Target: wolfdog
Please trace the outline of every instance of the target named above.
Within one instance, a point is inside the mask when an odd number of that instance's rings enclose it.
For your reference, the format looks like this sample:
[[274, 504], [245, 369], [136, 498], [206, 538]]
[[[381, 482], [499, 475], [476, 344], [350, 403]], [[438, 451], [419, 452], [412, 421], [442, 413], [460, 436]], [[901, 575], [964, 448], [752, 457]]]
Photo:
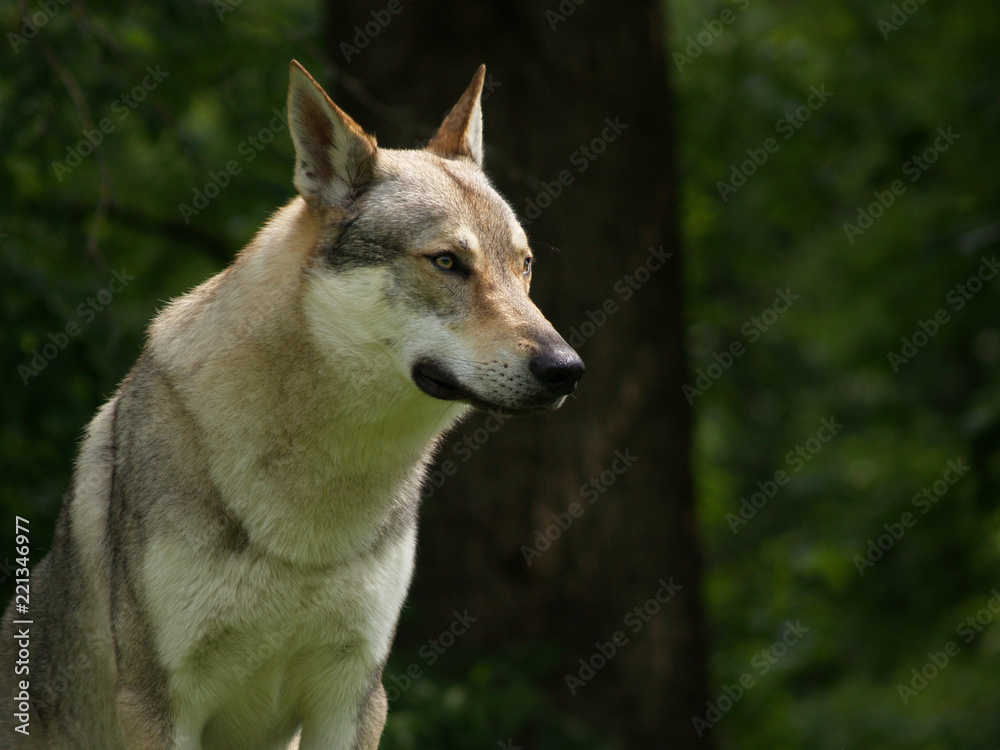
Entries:
[[[30, 614], [5, 613], [2, 637], [3, 748], [120, 750], [375, 749], [384, 726], [388, 702], [380, 679], [413, 570], [419, 489], [440, 437], [470, 408], [520, 414], [558, 408], [575, 388], [585, 366], [527, 296], [534, 258], [514, 212], [484, 176], [481, 107], [484, 66], [423, 150], [385, 150], [335, 104], [301, 65], [292, 61], [287, 118], [296, 153], [294, 184], [298, 195], [271, 218], [230, 267], [164, 308], [153, 320], [140, 359], [87, 428], [50, 552], [30, 576]], [[30, 668], [15, 675], [19, 646], [30, 642]]]

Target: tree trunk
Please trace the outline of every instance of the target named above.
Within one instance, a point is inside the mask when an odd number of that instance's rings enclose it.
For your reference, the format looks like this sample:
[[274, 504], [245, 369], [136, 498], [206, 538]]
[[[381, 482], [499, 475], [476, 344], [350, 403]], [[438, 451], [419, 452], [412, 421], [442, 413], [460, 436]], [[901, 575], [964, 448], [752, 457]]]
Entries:
[[[336, 101], [387, 147], [411, 147], [427, 139], [483, 61], [488, 73], [484, 111], [486, 170], [525, 222], [538, 262], [533, 296], [545, 314], [582, 355], [589, 369], [575, 396], [560, 412], [502, 423], [476, 416], [443, 443], [439, 475], [422, 509], [420, 555], [411, 602], [428, 616], [427, 633], [458, 608], [480, 618], [464, 643], [500, 654], [512, 640], [554, 641], [565, 649], [564, 669], [545, 688], [563, 708], [597, 727], [627, 736], [630, 747], [706, 748], [711, 737], [697, 738], [691, 716], [704, 716], [707, 696], [701, 558], [694, 515], [690, 459], [691, 416], [680, 386], [687, 381], [672, 105], [667, 78], [661, 1], [627, 3], [460, 2], [377, 4], [329, 1], [325, 51], [334, 65], [324, 79]], [[615, 655], [591, 676], [580, 664], [621, 631]], [[682, 587], [667, 603], [668, 590], [661, 582]]]

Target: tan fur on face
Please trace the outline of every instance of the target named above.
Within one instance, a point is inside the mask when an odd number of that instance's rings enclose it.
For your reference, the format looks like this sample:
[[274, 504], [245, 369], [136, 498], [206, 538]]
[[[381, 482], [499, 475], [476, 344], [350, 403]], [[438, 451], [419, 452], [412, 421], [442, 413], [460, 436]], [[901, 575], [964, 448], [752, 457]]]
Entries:
[[[357, 216], [348, 232], [377, 244], [388, 234], [398, 249], [372, 266], [372, 272], [383, 274], [381, 285], [386, 304], [400, 320], [396, 351], [391, 366], [406, 378], [414, 362], [426, 357], [454, 362], [453, 372], [482, 402], [514, 410], [535, 407], [545, 396], [528, 367], [531, 357], [559, 337], [528, 296], [530, 280], [523, 275], [524, 261], [530, 254], [527, 239], [510, 206], [496, 192], [478, 166], [470, 160], [449, 160], [425, 151], [379, 150], [371, 185], [354, 206]], [[429, 258], [441, 252], [454, 253], [472, 272], [467, 279], [443, 272]], [[318, 261], [316, 285], [322, 285], [324, 275], [353, 271], [325, 271]]]

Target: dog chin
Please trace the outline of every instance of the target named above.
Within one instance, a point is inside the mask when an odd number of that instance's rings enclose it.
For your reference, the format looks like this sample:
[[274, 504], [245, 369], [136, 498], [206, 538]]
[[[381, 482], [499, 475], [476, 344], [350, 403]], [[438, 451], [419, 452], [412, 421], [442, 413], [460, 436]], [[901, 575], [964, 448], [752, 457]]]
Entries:
[[487, 401], [477, 398], [464, 399], [465, 403], [480, 412], [489, 414], [518, 417], [540, 414], [558, 408], [564, 397], [555, 402], [544, 404], [501, 404]]

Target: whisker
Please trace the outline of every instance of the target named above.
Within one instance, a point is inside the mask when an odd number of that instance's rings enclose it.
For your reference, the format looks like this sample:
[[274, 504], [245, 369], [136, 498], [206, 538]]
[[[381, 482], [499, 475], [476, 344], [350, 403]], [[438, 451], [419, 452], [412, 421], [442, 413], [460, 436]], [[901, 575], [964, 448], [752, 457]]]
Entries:
[[438, 419], [434, 424], [433, 431], [437, 430], [438, 425], [440, 425], [450, 407], [450, 403], [445, 405]]
[[549, 243], [543, 241], [537, 240], [533, 240], [532, 243], [533, 246], [543, 246], [557, 253], [561, 253], [561, 249]]
[[441, 359], [468, 365], [475, 365], [483, 367], [488, 367], [493, 362], [487, 363], [488, 362], [467, 359], [441, 354], [435, 354], [435, 358]]

